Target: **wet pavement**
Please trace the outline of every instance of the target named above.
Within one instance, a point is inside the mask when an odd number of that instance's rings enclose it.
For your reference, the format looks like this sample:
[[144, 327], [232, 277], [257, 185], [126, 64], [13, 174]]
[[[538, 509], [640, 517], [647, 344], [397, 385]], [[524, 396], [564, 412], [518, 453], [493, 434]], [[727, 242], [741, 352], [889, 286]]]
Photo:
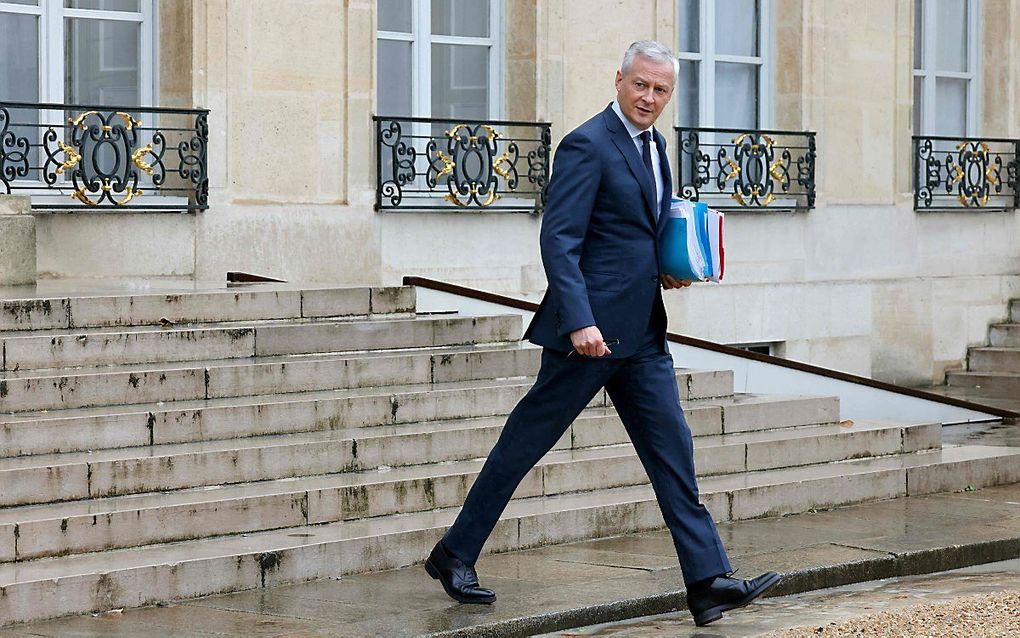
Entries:
[[956, 444], [1002, 446], [1015, 447], [1020, 446], [1020, 424], [985, 423], [983, 424], [962, 424], [943, 427], [943, 445]]
[[[526, 635], [682, 609], [682, 580], [668, 532], [644, 533], [483, 557], [477, 564], [483, 585], [496, 589], [499, 599], [493, 606], [470, 606], [454, 604], [419, 566], [396, 570], [210, 597], [120, 613], [62, 619], [0, 630], [0, 638], [35, 636], [264, 636], [268, 637], [474, 635], [484, 626], [487, 635]], [[787, 574], [776, 596], [912, 573], [926, 573], [1020, 556], [1020, 484], [976, 491], [906, 498], [783, 517], [721, 524], [718, 529], [735, 565], [746, 578], [771, 569]], [[733, 614], [708, 628], [717, 633], [697, 633], [686, 611], [674, 614], [668, 634], [698, 636], [748, 635], [719, 633], [770, 610], [799, 619], [814, 606], [809, 595], [781, 604], [768, 601]], [[911, 598], [915, 593], [889, 589], [886, 596]], [[860, 593], [893, 585], [858, 585]], [[864, 600], [863, 595], [846, 594], [845, 600]]]
[[653, 638], [672, 636], [679, 638], [729, 638], [758, 636], [780, 629], [805, 626], [812, 633], [833, 623], [876, 613], [931, 603], [957, 600], [961, 597], [1007, 591], [1020, 591], [1020, 559], [1016, 559], [928, 575], [904, 577], [872, 581], [800, 594], [766, 599], [746, 608], [728, 613], [723, 619], [705, 628], [696, 628], [686, 612], [675, 613], [544, 634], [548, 637]]

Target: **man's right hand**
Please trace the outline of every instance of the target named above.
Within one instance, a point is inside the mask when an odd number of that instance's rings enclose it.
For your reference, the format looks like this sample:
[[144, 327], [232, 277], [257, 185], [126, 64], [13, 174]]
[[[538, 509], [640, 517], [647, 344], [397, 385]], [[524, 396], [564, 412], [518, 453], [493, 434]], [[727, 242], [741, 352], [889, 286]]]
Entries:
[[611, 353], [611, 351], [605, 344], [600, 330], [595, 326], [590, 326], [570, 332], [570, 338], [575, 351], [579, 354], [592, 357], [601, 357]]

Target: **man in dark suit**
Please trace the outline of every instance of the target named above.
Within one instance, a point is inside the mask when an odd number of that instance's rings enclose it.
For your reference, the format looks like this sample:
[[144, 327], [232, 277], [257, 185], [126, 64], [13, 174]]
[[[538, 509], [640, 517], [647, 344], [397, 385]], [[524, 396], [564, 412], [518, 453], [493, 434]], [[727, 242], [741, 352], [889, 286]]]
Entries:
[[549, 287], [525, 337], [544, 348], [537, 382], [514, 409], [454, 523], [426, 561], [426, 569], [456, 601], [468, 603], [492, 603], [496, 594], [480, 587], [473, 566], [485, 542], [523, 477], [546, 454], [597, 392], [605, 386], [649, 477], [666, 524], [672, 535], [687, 589], [688, 604], [698, 626], [720, 619], [723, 611], [746, 605], [780, 580], [772, 571], [752, 580], [736, 580], [710, 514], [699, 501], [691, 434], [681, 409], [672, 359], [665, 344], [666, 318], [660, 290], [687, 287], [691, 283], [659, 275], [659, 236], [669, 210], [672, 187], [664, 137], [652, 127], [672, 95], [679, 64], [668, 48], [656, 42], [640, 41], [630, 46], [616, 77], [617, 100], [567, 135], [558, 146], [541, 232], [541, 250]]

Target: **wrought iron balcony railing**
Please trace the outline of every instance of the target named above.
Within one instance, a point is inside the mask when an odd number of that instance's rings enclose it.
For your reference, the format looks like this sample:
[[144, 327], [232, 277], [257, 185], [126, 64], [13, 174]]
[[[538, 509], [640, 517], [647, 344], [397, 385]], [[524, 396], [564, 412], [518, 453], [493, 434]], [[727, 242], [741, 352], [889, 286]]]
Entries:
[[957, 137], [913, 136], [914, 174], [914, 210], [940, 211], [968, 209], [998, 210], [1020, 208], [1020, 140], [1007, 139]]
[[677, 127], [677, 195], [695, 201], [704, 201], [719, 210], [808, 209], [814, 208], [816, 151], [814, 132]]
[[377, 167], [376, 210], [463, 210], [508, 211], [540, 213], [544, 205], [544, 194], [550, 172], [551, 132], [549, 123], [464, 120], [376, 116]]
[[187, 109], [0, 102], [0, 193], [31, 195], [33, 209], [182, 210], [205, 210], [208, 206], [207, 148], [208, 144], [208, 110]]

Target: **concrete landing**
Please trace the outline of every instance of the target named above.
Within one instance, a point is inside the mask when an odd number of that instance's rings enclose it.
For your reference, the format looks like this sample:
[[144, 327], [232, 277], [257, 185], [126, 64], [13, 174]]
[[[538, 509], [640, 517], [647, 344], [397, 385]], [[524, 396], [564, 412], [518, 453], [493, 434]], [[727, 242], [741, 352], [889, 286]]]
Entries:
[[[478, 635], [509, 636], [530, 635], [684, 609], [682, 581], [668, 533], [652, 532], [483, 557], [478, 566], [483, 585], [494, 587], [500, 598], [494, 606], [462, 606], [450, 601], [420, 567], [203, 598], [178, 604], [23, 625], [0, 631], [0, 638], [32, 636], [273, 636], [361, 636]], [[783, 584], [772, 593], [777, 596], [912, 574], [923, 574], [1020, 557], [1020, 484], [964, 492], [912, 497], [784, 517], [720, 524], [720, 531], [733, 563], [746, 578], [772, 568], [786, 575]], [[731, 614], [713, 626], [721, 632], [757, 607]], [[688, 615], [676, 616], [676, 633], [695, 629]]]

